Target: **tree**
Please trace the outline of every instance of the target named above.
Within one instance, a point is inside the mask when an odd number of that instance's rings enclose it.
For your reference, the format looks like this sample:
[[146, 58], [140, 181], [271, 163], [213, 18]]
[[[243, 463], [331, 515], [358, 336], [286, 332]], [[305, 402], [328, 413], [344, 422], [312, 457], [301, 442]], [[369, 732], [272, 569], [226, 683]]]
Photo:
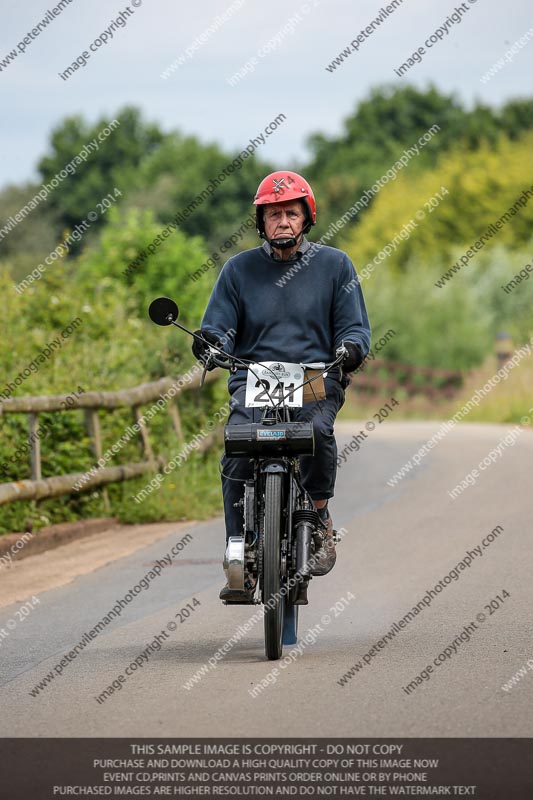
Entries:
[[[420, 137], [434, 125], [438, 125], [440, 129], [409, 163], [409, 177], [434, 166], [443, 153], [462, 145], [467, 150], [475, 150], [485, 144], [495, 146], [502, 133], [517, 138], [530, 130], [533, 116], [533, 102], [528, 100], [508, 103], [500, 113], [479, 103], [468, 112], [455, 96], [442, 94], [434, 86], [424, 91], [411, 86], [398, 88], [380, 87], [373, 90], [367, 100], [360, 102], [353, 114], [346, 119], [341, 134], [335, 138], [316, 134], [307, 141], [312, 153], [312, 160], [305, 170], [319, 197], [319, 218], [318, 235], [324, 231], [330, 223], [343, 215], [375, 181], [391, 167], [404, 150], [418, 145]], [[364, 211], [358, 216], [357, 221], [364, 216]]]
[[[125, 286], [136, 315], [144, 322], [148, 319], [148, 307], [151, 300], [160, 295], [172, 296], [180, 306], [183, 324], [198, 327], [210, 292], [211, 282], [204, 280], [193, 281], [189, 275], [209, 260], [205, 245], [201, 237], [189, 237], [178, 228], [170, 230], [166, 238], [162, 238], [162, 225], [156, 221], [152, 212], [133, 209], [126, 212], [113, 209], [109, 211], [109, 221], [97, 244], [84, 252], [77, 262], [75, 272], [77, 286], [85, 286], [91, 294], [99, 291], [99, 285], [118, 285], [121, 289]], [[181, 350], [188, 351], [189, 344], [184, 336], [180, 336]], [[109, 320], [105, 318], [101, 320], [103, 336], [108, 327]]]
[[0, 245], [0, 258], [9, 263], [13, 279], [17, 282], [33, 269], [56, 247], [58, 242], [55, 233], [57, 227], [54, 214], [43, 201], [18, 222], [14, 216], [29, 203], [41, 187], [30, 183], [19, 186], [7, 186], [0, 194], [0, 219], [4, 229]]
[[[533, 173], [533, 132], [515, 143], [503, 136], [494, 147], [485, 144], [475, 151], [470, 151], [463, 145], [443, 155], [436, 168], [416, 174], [404, 171], [376, 196], [373, 204], [358, 226], [344, 229], [343, 244], [354, 257], [354, 263], [362, 267], [376, 257], [387, 243], [394, 242], [386, 262], [397, 271], [406, 271], [409, 260], [414, 256], [423, 261], [451, 265], [457, 256], [461, 255], [497, 220], [509, 209], [532, 183], [528, 176]], [[511, 250], [523, 247], [530, 238], [533, 225], [533, 197], [511, 214], [511, 218], [485, 246], [489, 248], [495, 244], [504, 244]], [[406, 232], [403, 227], [414, 222]]]
[[200, 201], [181, 223], [181, 227], [185, 234], [202, 236], [209, 244], [210, 249], [220, 246], [242, 223], [254, 210], [252, 203], [255, 191], [260, 181], [274, 167], [262, 161], [255, 152], [243, 158], [239, 157], [239, 152], [232, 154], [225, 153], [217, 144], [203, 144], [194, 137], [186, 137], [179, 133], [173, 133], [143, 163], [140, 178], [144, 202], [140, 192], [131, 194], [127, 201], [130, 205], [144, 207], [153, 202], [160, 220], [166, 224], [198, 197]]
[[[117, 116], [118, 125], [114, 125], [112, 119], [103, 118], [93, 125], [89, 125], [80, 115], [67, 118], [51, 134], [51, 152], [42, 158], [38, 166], [43, 183], [48, 183], [71, 163], [89, 143], [95, 142], [92, 152], [87, 152], [86, 159], [80, 165], [73, 164], [74, 174], [67, 174], [58, 187], [51, 192], [46, 202], [55, 214], [59, 230], [66, 228], [71, 229], [88, 215], [89, 211], [97, 211], [96, 204], [110, 192], [117, 188], [124, 194], [136, 184], [138, 170], [143, 159], [160, 145], [165, 137], [156, 125], [142, 122], [140, 110], [125, 107]], [[104, 128], [111, 132], [100, 142], [99, 136], [104, 136]], [[96, 224], [101, 223], [106, 217], [102, 217]]]
[[524, 132], [533, 130], [533, 101], [529, 99], [518, 99], [509, 102], [503, 106], [499, 115], [500, 125], [503, 131], [512, 139], [516, 139], [522, 136]]

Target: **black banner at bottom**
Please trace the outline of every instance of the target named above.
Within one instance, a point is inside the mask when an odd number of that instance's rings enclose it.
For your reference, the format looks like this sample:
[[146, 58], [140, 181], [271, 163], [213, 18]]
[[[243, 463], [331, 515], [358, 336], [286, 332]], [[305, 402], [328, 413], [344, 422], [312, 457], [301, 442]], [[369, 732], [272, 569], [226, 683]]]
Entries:
[[382, 798], [429, 797], [475, 798], [479, 800], [533, 800], [533, 739], [472, 738], [456, 739], [344, 739], [219, 739], [132, 739], [78, 738], [72, 739], [6, 738], [1, 740], [0, 795], [11, 800], [46, 800], [54, 798], [99, 797], [201, 797], [205, 798], [236, 797]]

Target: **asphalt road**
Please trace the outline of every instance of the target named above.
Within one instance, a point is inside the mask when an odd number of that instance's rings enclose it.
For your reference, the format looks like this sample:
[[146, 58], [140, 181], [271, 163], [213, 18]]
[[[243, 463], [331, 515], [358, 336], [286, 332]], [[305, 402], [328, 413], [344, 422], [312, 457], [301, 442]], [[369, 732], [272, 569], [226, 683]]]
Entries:
[[[460, 425], [423, 459], [421, 465], [392, 488], [386, 482], [437, 429], [437, 423], [398, 423], [388, 420], [366, 435], [359, 451], [350, 454], [338, 473], [337, 494], [331, 505], [336, 527], [346, 529], [332, 574], [312, 580], [309, 605], [300, 611], [300, 652], [277, 664], [264, 659], [262, 620], [253, 624], [191, 688], [183, 688], [254, 613], [253, 607], [224, 607], [217, 598], [224, 579], [221, 567], [223, 526], [221, 518], [184, 527], [128, 555], [75, 578], [71, 583], [40, 593], [32, 606], [27, 590], [12, 604], [0, 609], [0, 736], [294, 736], [533, 737], [533, 671], [526, 668], [514, 687], [505, 692], [501, 687], [533, 657], [531, 622], [533, 616], [531, 510], [532, 431], [526, 430], [455, 500], [447, 493], [509, 433], [505, 426]], [[179, 554], [70, 663], [33, 697], [30, 692], [95, 625], [189, 531], [190, 537]], [[337, 425], [339, 452], [361, 428], [361, 424], [344, 422]], [[444, 578], [442, 587], [406, 621], [406, 614]], [[486, 544], [466, 568], [451, 571], [484, 540]], [[118, 677], [139, 656], [143, 665], [122, 683]], [[115, 681], [118, 688], [102, 703], [94, 699]], [[357, 662], [364, 665], [340, 686], [339, 680]]]

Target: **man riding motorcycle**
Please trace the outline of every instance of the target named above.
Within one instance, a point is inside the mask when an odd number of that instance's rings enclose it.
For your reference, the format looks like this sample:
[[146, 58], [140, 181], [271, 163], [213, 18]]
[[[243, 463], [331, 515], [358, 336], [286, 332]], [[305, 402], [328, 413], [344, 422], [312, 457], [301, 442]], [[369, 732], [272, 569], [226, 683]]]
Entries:
[[[326, 395], [325, 399], [306, 401], [301, 409], [293, 409], [293, 419], [297, 421], [312, 420], [315, 440], [314, 456], [300, 456], [301, 481], [313, 501], [326, 531], [326, 538], [312, 570], [312, 575], [323, 575], [330, 571], [336, 559], [332, 522], [327, 501], [334, 496], [337, 452], [333, 428], [336, 415], [344, 403], [345, 389], [350, 380], [346, 375], [359, 367], [370, 349], [370, 328], [360, 282], [349, 292], [342, 287], [353, 284], [355, 269], [348, 256], [337, 248], [309, 243], [305, 236], [316, 222], [316, 203], [312, 189], [303, 177], [291, 171], [277, 171], [265, 177], [258, 187], [254, 200], [257, 232], [265, 241], [262, 245], [231, 257], [224, 265], [214, 285], [198, 334], [204, 341], [195, 338], [192, 348], [196, 357], [205, 362], [210, 342], [215, 344], [233, 330], [225, 351], [254, 362], [277, 361], [296, 363], [331, 362], [337, 348], [343, 345], [348, 351], [341, 368], [331, 369], [324, 380]], [[226, 538], [243, 534], [243, 509], [235, 506], [242, 497], [244, 481], [254, 475], [247, 459], [223, 457], [221, 462]], [[228, 389], [231, 394], [229, 424], [260, 421], [260, 409], [245, 407], [246, 369], [238, 369], [228, 380]], [[233, 591], [226, 585], [219, 594], [221, 599], [231, 602]]]

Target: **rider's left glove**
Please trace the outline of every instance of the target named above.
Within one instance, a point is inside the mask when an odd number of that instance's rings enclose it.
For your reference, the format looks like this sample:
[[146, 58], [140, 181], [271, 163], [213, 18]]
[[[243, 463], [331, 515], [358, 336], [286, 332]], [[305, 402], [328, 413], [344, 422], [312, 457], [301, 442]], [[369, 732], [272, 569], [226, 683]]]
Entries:
[[358, 345], [351, 342], [344, 342], [344, 345], [348, 352], [342, 363], [342, 368], [344, 373], [349, 373], [354, 371], [361, 365], [364, 360], [362, 352]]

